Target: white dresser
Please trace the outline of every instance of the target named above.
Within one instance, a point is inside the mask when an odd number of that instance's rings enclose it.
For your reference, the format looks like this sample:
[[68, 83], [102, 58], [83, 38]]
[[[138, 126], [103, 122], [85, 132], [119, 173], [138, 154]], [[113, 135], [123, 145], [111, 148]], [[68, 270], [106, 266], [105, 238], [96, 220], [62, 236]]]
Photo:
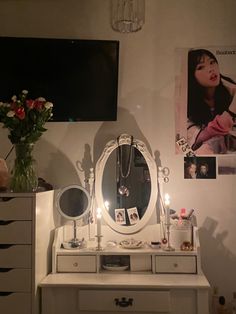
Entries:
[[54, 192], [51, 191], [36, 193], [0, 193], [0, 313], [5, 314], [36, 314], [40, 313], [40, 307], [38, 283], [47, 274], [51, 271], [51, 246], [53, 235], [52, 231], [55, 227], [55, 218], [53, 214], [53, 202]]

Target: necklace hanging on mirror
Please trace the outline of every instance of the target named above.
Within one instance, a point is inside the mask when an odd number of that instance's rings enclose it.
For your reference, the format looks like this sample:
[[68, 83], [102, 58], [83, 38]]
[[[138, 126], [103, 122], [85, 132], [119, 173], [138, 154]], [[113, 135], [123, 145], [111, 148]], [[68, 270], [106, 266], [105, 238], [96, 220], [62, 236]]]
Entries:
[[118, 191], [120, 195], [128, 197], [130, 192], [128, 188], [126, 186], [122, 185], [118, 188]]
[[[129, 152], [128, 161], [126, 169], [126, 170], [124, 173], [123, 164], [124, 164], [123, 159], [123, 145], [119, 145], [119, 136], [117, 140], [118, 144], [118, 145], [117, 164], [119, 169], [119, 178], [118, 182], [119, 182], [123, 181], [120, 179], [127, 179], [130, 174], [131, 169], [132, 155], [133, 149], [132, 151], [133, 141], [133, 136], [131, 136], [131, 142], [129, 148]], [[118, 189], [118, 192], [120, 195], [128, 197], [130, 193], [128, 187], [123, 184], [121, 184]]]

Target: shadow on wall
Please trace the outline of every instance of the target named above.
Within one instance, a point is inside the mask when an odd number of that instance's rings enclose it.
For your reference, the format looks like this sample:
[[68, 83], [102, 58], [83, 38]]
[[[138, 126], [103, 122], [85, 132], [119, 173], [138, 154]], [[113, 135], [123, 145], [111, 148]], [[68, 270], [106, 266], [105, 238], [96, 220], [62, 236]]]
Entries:
[[225, 296], [228, 301], [232, 296], [232, 294], [228, 295], [229, 296], [225, 295], [226, 292], [222, 290], [221, 284], [228, 287], [235, 287], [236, 279], [235, 270], [236, 260], [236, 256], [231, 253], [223, 244], [225, 238], [227, 237], [228, 233], [226, 230], [221, 233], [215, 233], [218, 222], [211, 218], [207, 217], [202, 226], [199, 230], [199, 235], [201, 246], [201, 256], [203, 272], [206, 274], [212, 288], [213, 287], [219, 287], [219, 293]]
[[[72, 184], [76, 184], [81, 185], [81, 182], [76, 170], [76, 168], [69, 158], [64, 154], [57, 148], [50, 143], [42, 139], [36, 145], [35, 150], [35, 154], [39, 171], [39, 176], [41, 176], [47, 181], [53, 185], [54, 189], [61, 188], [68, 185]], [[45, 164], [47, 166], [44, 168]], [[46, 154], [43, 152], [47, 152]]]

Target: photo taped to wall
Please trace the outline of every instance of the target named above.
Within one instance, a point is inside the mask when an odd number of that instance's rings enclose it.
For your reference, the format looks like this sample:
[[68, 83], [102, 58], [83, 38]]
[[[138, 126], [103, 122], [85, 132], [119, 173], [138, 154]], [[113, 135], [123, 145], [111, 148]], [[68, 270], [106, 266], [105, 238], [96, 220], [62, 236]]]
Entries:
[[184, 157], [184, 178], [187, 179], [216, 179], [216, 158], [214, 157], [200, 157], [194, 156], [196, 157]]

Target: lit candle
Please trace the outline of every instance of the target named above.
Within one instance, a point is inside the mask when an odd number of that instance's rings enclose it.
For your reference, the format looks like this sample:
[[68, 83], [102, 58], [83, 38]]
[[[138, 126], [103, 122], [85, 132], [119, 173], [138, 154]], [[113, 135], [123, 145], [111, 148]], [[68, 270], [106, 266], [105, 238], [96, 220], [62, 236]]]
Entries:
[[101, 208], [97, 208], [97, 236], [101, 236], [101, 221], [102, 213]]
[[169, 194], [165, 194], [165, 208], [166, 214], [165, 212], [166, 216], [166, 224], [170, 224], [170, 206], [169, 208], [170, 202], [170, 198]]
[[105, 207], [107, 210], [108, 212], [109, 210], [109, 202], [106, 200], [104, 203]]

